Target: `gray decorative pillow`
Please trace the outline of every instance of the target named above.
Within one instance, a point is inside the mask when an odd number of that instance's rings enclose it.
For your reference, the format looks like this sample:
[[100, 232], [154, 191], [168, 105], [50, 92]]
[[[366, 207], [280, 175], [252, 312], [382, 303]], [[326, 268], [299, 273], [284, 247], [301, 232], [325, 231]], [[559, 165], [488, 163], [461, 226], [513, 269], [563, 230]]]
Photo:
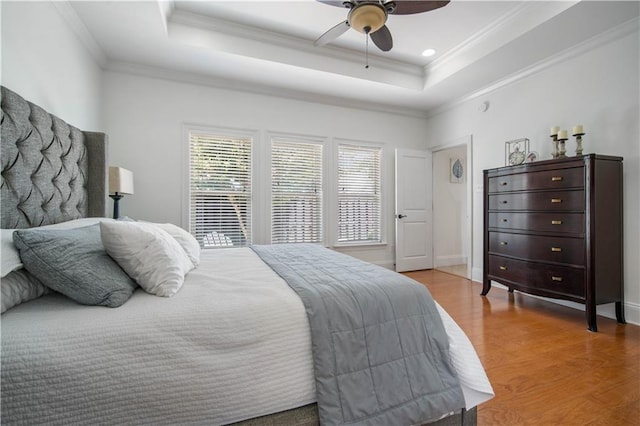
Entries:
[[136, 287], [135, 283], [106, 252], [101, 241], [100, 226], [95, 225], [68, 230], [47, 230], [35, 228], [15, 231], [13, 235], [14, 243], [18, 249], [25, 269], [51, 289], [57, 291], [82, 304], [118, 307], [129, 299]]

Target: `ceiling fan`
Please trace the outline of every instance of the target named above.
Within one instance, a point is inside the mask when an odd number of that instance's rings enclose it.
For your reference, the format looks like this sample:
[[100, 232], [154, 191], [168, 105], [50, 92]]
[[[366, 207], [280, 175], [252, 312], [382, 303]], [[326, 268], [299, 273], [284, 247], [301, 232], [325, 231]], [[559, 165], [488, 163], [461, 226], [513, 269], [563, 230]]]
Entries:
[[421, 13], [440, 8], [448, 4], [450, 0], [444, 1], [413, 0], [318, 0], [316, 1], [333, 6], [342, 7], [349, 9], [347, 19], [325, 32], [314, 42], [314, 46], [322, 46], [334, 40], [351, 28], [367, 35], [381, 51], [389, 51], [393, 46], [393, 39], [386, 23], [389, 14], [404, 15]]

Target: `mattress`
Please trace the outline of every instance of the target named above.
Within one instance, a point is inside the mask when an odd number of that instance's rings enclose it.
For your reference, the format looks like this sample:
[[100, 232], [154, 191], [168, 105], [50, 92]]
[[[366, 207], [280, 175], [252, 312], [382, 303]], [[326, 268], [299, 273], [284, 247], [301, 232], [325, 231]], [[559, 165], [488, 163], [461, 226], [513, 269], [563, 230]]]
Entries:
[[[138, 290], [128, 302], [116, 309], [82, 306], [58, 294], [51, 294], [14, 308], [2, 315], [2, 423], [32, 423], [66, 424], [70, 422], [125, 424], [225, 424], [306, 405], [315, 401], [315, 391], [309, 327], [303, 304], [292, 289], [248, 248], [203, 250], [200, 266], [188, 274], [182, 289], [173, 298], [159, 298]], [[493, 392], [475, 352], [465, 335], [442, 308], [438, 307], [450, 340], [452, 361], [458, 373], [468, 409], [492, 397]]]

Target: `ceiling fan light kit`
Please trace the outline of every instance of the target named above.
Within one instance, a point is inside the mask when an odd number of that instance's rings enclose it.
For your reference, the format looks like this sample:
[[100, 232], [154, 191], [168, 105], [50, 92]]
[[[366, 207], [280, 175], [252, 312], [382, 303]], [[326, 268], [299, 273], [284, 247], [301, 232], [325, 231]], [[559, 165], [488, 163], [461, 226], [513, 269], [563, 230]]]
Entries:
[[350, 10], [348, 17], [348, 21], [351, 27], [360, 32], [366, 34], [374, 33], [380, 29], [385, 23], [387, 19], [387, 12], [383, 7], [376, 3], [363, 3]]

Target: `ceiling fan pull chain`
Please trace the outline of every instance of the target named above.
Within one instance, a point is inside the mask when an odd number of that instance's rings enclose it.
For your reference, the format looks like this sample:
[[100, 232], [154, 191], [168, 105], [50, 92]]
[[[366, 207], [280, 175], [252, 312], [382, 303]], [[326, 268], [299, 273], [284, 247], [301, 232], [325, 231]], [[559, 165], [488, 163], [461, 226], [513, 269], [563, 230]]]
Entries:
[[367, 69], [369, 68], [368, 57], [368, 52], [369, 36], [369, 32], [365, 32], [366, 43], [365, 54], [365, 61], [366, 59], [365, 69]]

